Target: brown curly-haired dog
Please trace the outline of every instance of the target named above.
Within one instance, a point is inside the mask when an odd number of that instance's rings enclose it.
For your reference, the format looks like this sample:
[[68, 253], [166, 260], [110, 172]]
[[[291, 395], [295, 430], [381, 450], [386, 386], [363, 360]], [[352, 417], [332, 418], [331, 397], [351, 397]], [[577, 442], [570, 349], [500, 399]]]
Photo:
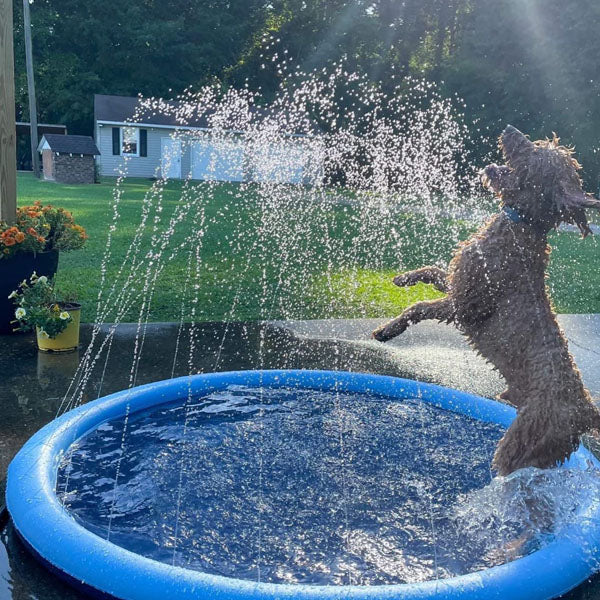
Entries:
[[579, 444], [582, 434], [600, 429], [600, 413], [594, 405], [569, 352], [566, 340], [555, 318], [545, 286], [545, 271], [550, 253], [546, 234], [562, 222], [576, 223], [584, 237], [590, 232], [585, 213], [585, 208], [600, 208], [600, 202], [585, 194], [577, 171], [580, 167], [569, 149], [559, 145], [557, 138], [533, 142], [514, 127], [508, 126], [500, 137], [500, 145], [506, 162], [505, 166], [490, 165], [482, 171], [482, 182], [501, 199], [502, 209], [479, 231], [461, 245], [449, 266], [448, 274], [437, 267], [428, 267], [400, 275], [393, 280], [397, 286], [409, 286], [421, 282], [432, 284], [448, 295], [441, 299], [416, 303], [396, 318], [375, 331], [372, 336], [379, 341], [386, 341], [402, 333], [411, 325], [426, 319], [455, 323], [478, 352], [496, 367], [508, 384], [501, 398], [517, 407], [518, 414], [497, 447], [493, 464], [502, 476], [524, 467], [548, 468], [564, 461]]

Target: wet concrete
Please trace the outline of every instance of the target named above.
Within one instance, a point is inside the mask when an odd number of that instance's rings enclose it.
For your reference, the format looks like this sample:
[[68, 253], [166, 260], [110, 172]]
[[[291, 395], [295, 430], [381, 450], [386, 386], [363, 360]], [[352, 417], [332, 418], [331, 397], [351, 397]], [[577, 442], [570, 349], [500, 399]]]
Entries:
[[[502, 391], [503, 384], [501, 379], [486, 362], [471, 349], [465, 339], [454, 326], [427, 321], [410, 328], [402, 335], [385, 344], [385, 354], [400, 372], [411, 373], [414, 378], [433, 382], [486, 396], [493, 396]], [[570, 350], [582, 374], [585, 383], [591, 394], [600, 400], [600, 314], [582, 314], [574, 315], [564, 314], [558, 316], [559, 323], [569, 341]], [[301, 338], [326, 340], [337, 339], [373, 349], [379, 345], [369, 340], [370, 333], [385, 320], [379, 319], [340, 320], [323, 320], [274, 322], [279, 326]]]
[[[502, 380], [483, 360], [476, 356], [453, 327], [424, 322], [412, 328], [401, 337], [385, 345], [369, 340], [368, 334], [381, 320], [361, 320], [305, 321], [268, 323], [208, 323], [197, 326], [194, 332], [193, 372], [204, 372], [259, 368], [293, 368], [347, 370], [396, 375], [433, 382], [492, 397], [503, 389]], [[4, 476], [9, 462], [24, 442], [37, 430], [57, 415], [91, 334], [91, 326], [82, 328], [82, 351], [61, 355], [39, 353], [31, 336], [0, 336], [0, 407], [0, 481]], [[42, 600], [73, 599], [81, 597], [37, 564], [23, 547], [9, 522], [0, 533], [0, 599], [21, 600], [35, 598]], [[178, 336], [178, 326], [173, 324], [152, 324], [147, 331], [135, 381], [138, 385], [188, 373], [189, 328], [185, 328], [180, 337], [178, 360], [173, 363]], [[130, 381], [137, 325], [122, 325], [117, 329], [108, 362], [99, 361], [82, 398], [84, 402], [127, 387]], [[586, 383], [594, 395], [600, 398], [600, 347], [600, 315], [563, 315], [561, 320]], [[600, 582], [594, 581], [568, 596], [572, 599], [600, 599]]]

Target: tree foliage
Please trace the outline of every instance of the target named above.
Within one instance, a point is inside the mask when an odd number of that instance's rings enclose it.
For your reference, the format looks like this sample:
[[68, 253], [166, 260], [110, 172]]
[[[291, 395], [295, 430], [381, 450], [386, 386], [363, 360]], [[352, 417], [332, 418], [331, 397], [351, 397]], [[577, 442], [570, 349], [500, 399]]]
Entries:
[[[597, 177], [596, 154], [599, 147], [594, 130], [600, 122], [600, 74], [598, 69], [600, 5], [596, 0], [397, 0], [140, 0], [88, 2], [77, 0], [35, 0], [32, 10], [35, 65], [40, 121], [66, 123], [72, 133], [92, 132], [93, 93], [168, 95], [215, 80], [224, 86], [248, 84], [268, 95], [280, 85], [282, 60], [308, 71], [344, 58], [349, 67], [385, 84], [406, 74], [437, 80], [446, 95], [457, 94], [467, 102], [467, 114], [485, 134], [495, 137], [508, 122], [539, 138], [557, 132], [566, 142], [576, 144], [590, 182]], [[18, 115], [28, 118], [20, 0], [15, 0], [17, 103]]]
[[[262, 0], [104, 0], [100, 2], [82, 2], [78, 0], [36, 0], [32, 6], [33, 50], [40, 121], [67, 123], [71, 132], [91, 133], [93, 118], [93, 93], [132, 95], [138, 94], [168, 96], [192, 85], [197, 85], [219, 77], [227, 67], [236, 62], [256, 31], [262, 27]], [[22, 28], [22, 9], [20, 0], [14, 0], [17, 107], [19, 116], [27, 117], [27, 95]]]

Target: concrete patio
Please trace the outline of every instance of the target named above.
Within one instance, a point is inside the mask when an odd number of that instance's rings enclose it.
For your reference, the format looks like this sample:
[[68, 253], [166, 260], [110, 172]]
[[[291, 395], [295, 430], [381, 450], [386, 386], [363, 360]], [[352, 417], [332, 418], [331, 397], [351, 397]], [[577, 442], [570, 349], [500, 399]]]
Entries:
[[[369, 333], [383, 321], [379, 319], [354, 320], [292, 321], [261, 323], [207, 323], [198, 325], [195, 330], [194, 372], [203, 372], [260, 368], [291, 368], [347, 370], [395, 375], [432, 382], [491, 397], [503, 390], [503, 382], [496, 372], [470, 349], [464, 338], [453, 327], [426, 321], [410, 329], [402, 336], [384, 345], [369, 339]], [[61, 405], [91, 334], [91, 326], [85, 325], [82, 331], [82, 345], [78, 353], [59, 355], [38, 353], [33, 336], [5, 336], [0, 338], [0, 372], [2, 376], [0, 399], [3, 410], [0, 416], [0, 480], [4, 479], [9, 462], [21, 446], [32, 434], [62, 411]], [[38, 565], [25, 550], [9, 524], [0, 532], [0, 598], [72, 599], [80, 597]], [[189, 327], [185, 327], [179, 340], [178, 358], [174, 361], [178, 335], [178, 324], [159, 323], [148, 326], [136, 380], [138, 385], [188, 373]], [[559, 320], [569, 340], [571, 350], [582, 372], [584, 380], [594, 397], [600, 401], [600, 315], [560, 315]], [[130, 377], [137, 325], [124, 324], [117, 328], [109, 360], [93, 372], [83, 398], [84, 402], [127, 387]], [[569, 598], [596, 597], [595, 585], [587, 585], [571, 594]], [[100, 335], [105, 335], [109, 328], [105, 325]]]

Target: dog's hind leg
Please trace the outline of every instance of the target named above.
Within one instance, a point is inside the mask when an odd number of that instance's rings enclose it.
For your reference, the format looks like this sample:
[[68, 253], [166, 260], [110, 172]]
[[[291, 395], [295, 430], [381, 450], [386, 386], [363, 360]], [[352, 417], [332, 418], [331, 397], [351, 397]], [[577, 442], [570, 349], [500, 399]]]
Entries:
[[454, 308], [451, 296], [435, 300], [418, 302], [408, 308], [398, 317], [381, 326], [372, 333], [372, 338], [382, 342], [387, 341], [401, 334], [411, 325], [416, 324], [424, 320], [434, 319], [439, 321], [448, 323], [454, 321]]
[[420, 282], [433, 285], [438, 290], [444, 293], [448, 293], [448, 276], [446, 272], [439, 268], [430, 266], [398, 275], [393, 279], [393, 283], [400, 287], [405, 287], [412, 286]]

